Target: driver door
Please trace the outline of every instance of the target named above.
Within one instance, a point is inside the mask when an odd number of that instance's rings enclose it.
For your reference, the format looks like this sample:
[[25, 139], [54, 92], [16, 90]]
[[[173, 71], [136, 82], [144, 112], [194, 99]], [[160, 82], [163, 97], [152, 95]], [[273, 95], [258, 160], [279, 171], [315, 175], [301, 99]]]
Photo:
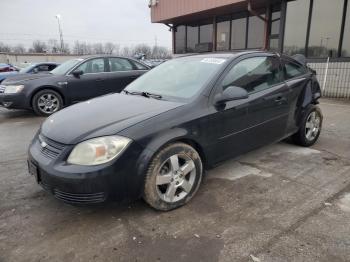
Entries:
[[106, 68], [107, 58], [95, 58], [86, 61], [77, 67], [74, 71], [82, 70], [83, 74], [75, 77], [72, 73], [69, 75], [68, 86], [68, 90], [71, 96], [72, 102], [77, 102], [87, 100], [91, 98], [99, 96], [104, 94], [103, 88], [105, 84], [106, 76]]
[[212, 147], [214, 160], [219, 161], [249, 151], [255, 148], [272, 142], [281, 138], [284, 134], [287, 122], [288, 108], [287, 99], [288, 87], [282, 82], [279, 58], [275, 56], [257, 55], [242, 59], [233, 65], [231, 69], [222, 77], [216, 89], [216, 93], [221, 92], [230, 86], [237, 86], [246, 89], [249, 95], [246, 99], [231, 101], [222, 106], [212, 105], [213, 114], [210, 126], [215, 127], [211, 141], [215, 142]]

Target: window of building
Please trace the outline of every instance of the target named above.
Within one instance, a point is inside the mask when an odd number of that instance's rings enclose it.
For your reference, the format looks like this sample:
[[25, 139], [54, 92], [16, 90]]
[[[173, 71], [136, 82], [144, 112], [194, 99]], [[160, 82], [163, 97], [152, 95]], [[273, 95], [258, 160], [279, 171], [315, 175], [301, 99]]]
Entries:
[[224, 19], [226, 18], [219, 19], [217, 22], [217, 34], [216, 39], [217, 45], [216, 49], [219, 51], [229, 50], [230, 48], [230, 18], [228, 17], [228, 18]]
[[223, 90], [230, 86], [236, 86], [241, 87], [245, 89], [250, 93], [258, 92], [266, 89], [272, 87], [272, 86], [281, 82], [280, 73], [280, 68], [279, 59], [276, 57], [252, 57], [244, 60], [240, 62], [231, 69], [228, 73], [224, 79], [221, 84]]
[[200, 43], [212, 43], [213, 35], [213, 24], [208, 24], [206, 25], [201, 25], [200, 28]]
[[344, 33], [342, 48], [342, 56], [345, 57], [350, 57], [350, 2], [348, 2], [346, 19]]
[[279, 10], [277, 11], [272, 12], [271, 17], [271, 27], [270, 34], [273, 35], [279, 35], [280, 27], [280, 21], [281, 13]]
[[195, 52], [196, 50], [196, 46], [198, 43], [199, 32], [199, 28], [197, 25], [193, 26], [192, 25], [188, 25], [187, 28], [187, 52]]
[[277, 51], [275, 52], [279, 51], [279, 39], [277, 38], [270, 38], [269, 45], [269, 50], [272, 51]]
[[185, 43], [186, 45], [185, 41], [186, 27], [182, 25], [183, 26], [178, 26], [176, 27], [175, 36], [175, 53], [177, 54], [181, 54], [186, 52]]
[[285, 60], [284, 61], [284, 65], [283, 69], [284, 73], [284, 79], [287, 80], [295, 77], [300, 76], [306, 73], [305, 69], [306, 68], [301, 65]]
[[197, 52], [205, 52], [212, 51], [213, 49], [213, 25], [212, 23], [210, 24], [200, 25], [199, 30], [200, 41], [199, 44], [196, 49]]
[[344, 4], [344, 0], [318, 0], [314, 2], [313, 7], [308, 50], [308, 57], [320, 57], [337, 56], [337, 53], [339, 44], [343, 6]]
[[245, 17], [241, 18], [234, 19], [232, 20], [231, 45], [231, 49], [245, 49], [246, 47], [246, 32], [247, 18]]
[[295, 1], [287, 2], [286, 19], [285, 26], [284, 45], [283, 49], [284, 53], [291, 55], [296, 54], [305, 54], [305, 48], [307, 31], [307, 27], [309, 14], [310, 0], [299, 0]]
[[256, 16], [251, 16], [249, 17], [248, 30], [248, 40], [247, 47], [256, 49], [261, 48], [264, 46], [264, 37], [265, 27], [265, 23], [263, 20]]
[[269, 50], [274, 51], [281, 51], [279, 50], [280, 34], [280, 26], [281, 18], [280, 5], [277, 5], [272, 7], [271, 21], [270, 26], [269, 46]]

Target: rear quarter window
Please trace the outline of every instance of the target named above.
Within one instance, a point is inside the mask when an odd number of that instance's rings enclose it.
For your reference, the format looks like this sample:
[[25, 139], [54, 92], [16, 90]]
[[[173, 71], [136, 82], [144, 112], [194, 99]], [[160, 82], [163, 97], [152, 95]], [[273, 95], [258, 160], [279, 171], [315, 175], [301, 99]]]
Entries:
[[283, 65], [284, 76], [285, 80], [286, 80], [300, 76], [304, 75], [307, 71], [307, 70], [304, 66], [297, 63], [291, 62], [293, 61], [284, 60], [284, 67]]

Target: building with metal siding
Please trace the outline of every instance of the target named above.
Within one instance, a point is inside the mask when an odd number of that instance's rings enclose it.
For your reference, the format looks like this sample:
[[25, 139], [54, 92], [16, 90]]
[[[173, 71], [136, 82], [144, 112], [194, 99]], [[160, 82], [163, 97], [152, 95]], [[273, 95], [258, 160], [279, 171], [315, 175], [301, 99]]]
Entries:
[[173, 53], [178, 54], [245, 49], [266, 49], [281, 52], [292, 55], [298, 53], [304, 54], [308, 59], [310, 65], [316, 69], [326, 97], [341, 97], [350, 98], [350, 5], [349, 0], [252, 0], [150, 0], [152, 23], [163, 23], [169, 26], [173, 33]]

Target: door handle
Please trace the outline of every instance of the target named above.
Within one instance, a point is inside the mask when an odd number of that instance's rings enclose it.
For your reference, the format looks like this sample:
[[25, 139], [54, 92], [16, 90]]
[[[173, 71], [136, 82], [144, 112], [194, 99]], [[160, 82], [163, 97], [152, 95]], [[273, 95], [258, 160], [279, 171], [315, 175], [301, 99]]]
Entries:
[[100, 78], [96, 79], [97, 82], [104, 81], [104, 80], [105, 79]]
[[283, 98], [282, 96], [278, 96], [275, 100], [275, 102], [280, 102], [284, 99]]
[[285, 103], [286, 103], [287, 99], [286, 98], [282, 96], [278, 96], [275, 100], [275, 103], [279, 105], [281, 105]]

